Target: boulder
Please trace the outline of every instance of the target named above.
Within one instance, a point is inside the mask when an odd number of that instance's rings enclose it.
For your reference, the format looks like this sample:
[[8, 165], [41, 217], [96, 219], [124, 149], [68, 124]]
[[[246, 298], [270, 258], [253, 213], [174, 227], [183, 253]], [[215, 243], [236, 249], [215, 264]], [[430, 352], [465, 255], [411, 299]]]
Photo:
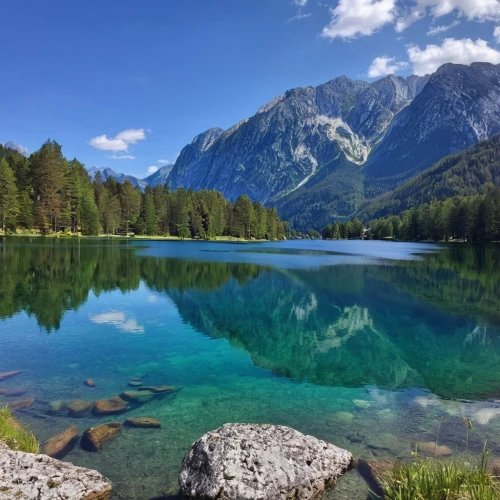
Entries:
[[153, 392], [146, 390], [141, 390], [142, 388], [138, 391], [125, 391], [120, 394], [119, 397], [127, 401], [139, 404], [143, 404], [148, 402], [156, 396]]
[[352, 466], [353, 458], [350, 452], [287, 427], [261, 424], [225, 424], [217, 430], [206, 434], [194, 444], [184, 458], [179, 475], [179, 483], [183, 497], [187, 499], [201, 498], [206, 499], [230, 500], [283, 499], [308, 500], [321, 498], [326, 487], [334, 484], [337, 479]]
[[68, 454], [73, 448], [78, 440], [78, 430], [76, 426], [72, 426], [61, 433], [53, 437], [46, 442], [43, 447], [43, 453], [53, 458], [62, 458]]
[[453, 452], [448, 446], [444, 445], [440, 445], [432, 441], [428, 441], [430, 442], [425, 442], [417, 443], [417, 447], [418, 451], [426, 455], [441, 457], [448, 456], [452, 456]]
[[143, 385], [143, 382], [138, 380], [130, 380], [128, 384], [129, 386], [134, 387], [139, 387]]
[[365, 480], [371, 491], [376, 495], [383, 498], [385, 493], [384, 487], [384, 483], [390, 476], [395, 466], [395, 462], [388, 460], [371, 460], [359, 459], [356, 464], [356, 468], [361, 477]]
[[84, 385], [90, 388], [95, 388], [96, 386], [96, 385], [92, 378], [91, 380], [90, 378], [84, 381]]
[[86, 430], [81, 439], [81, 446], [85, 451], [96, 452], [102, 449], [121, 432], [123, 425], [118, 422], [113, 422], [111, 423], [103, 424]]
[[82, 417], [86, 415], [92, 408], [95, 403], [83, 400], [76, 400], [68, 405], [68, 412], [69, 416], [74, 417]]
[[125, 412], [128, 409], [127, 404], [122, 398], [116, 396], [108, 400], [99, 400], [95, 402], [94, 409], [93, 411], [95, 415], [104, 416], [117, 414]]
[[35, 398], [26, 398], [28, 399], [24, 399], [16, 401], [8, 405], [9, 409], [14, 411], [23, 410], [27, 408], [32, 405], [35, 401]]
[[1, 381], [8, 378], [16, 376], [22, 373], [23, 372], [19, 370], [17, 371], [4, 372], [0, 373], [0, 381]]
[[83, 500], [107, 500], [111, 492], [111, 484], [107, 479], [97, 472], [53, 459], [47, 456], [13, 451], [8, 448], [4, 443], [0, 442], [0, 500], [25, 499], [53, 500], [60, 499]]
[[157, 394], [175, 391], [175, 387], [171, 386], [167, 386], [163, 385], [164, 386], [143, 386], [138, 389], [138, 391], [148, 391]]
[[66, 401], [62, 400], [54, 400], [49, 403], [49, 406], [47, 412], [51, 414], [59, 413], [60, 412], [67, 411], [68, 409], [68, 404]]
[[137, 418], [129, 418], [125, 420], [124, 425], [127, 426], [139, 428], [161, 428], [161, 423], [157, 420], [151, 418], [145, 417], [139, 417]]
[[3, 394], [7, 397], [16, 397], [24, 395], [27, 391], [24, 389], [9, 389]]

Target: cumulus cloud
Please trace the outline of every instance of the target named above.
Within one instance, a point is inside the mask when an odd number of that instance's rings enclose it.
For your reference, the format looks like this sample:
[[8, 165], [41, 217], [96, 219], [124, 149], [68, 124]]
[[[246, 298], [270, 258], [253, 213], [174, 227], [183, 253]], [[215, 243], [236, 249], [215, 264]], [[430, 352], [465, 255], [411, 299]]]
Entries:
[[406, 62], [398, 62], [395, 57], [382, 56], [374, 59], [368, 70], [368, 76], [371, 78], [375, 78], [388, 75], [393, 74], [404, 68], [408, 67], [410, 65]]
[[16, 150], [20, 153], [26, 156], [27, 155], [29, 154], [29, 150], [25, 147], [20, 144], [13, 143], [12, 141], [9, 141], [3, 145], [5, 146], [3, 147], [11, 149]]
[[127, 315], [122, 311], [110, 311], [99, 314], [93, 315], [89, 315], [89, 320], [96, 324], [102, 324], [111, 325], [127, 333], [140, 334], [144, 334], [144, 327], [138, 324], [135, 319], [127, 319]]
[[107, 156], [107, 158], [118, 160], [125, 159], [133, 160], [136, 159], [134, 156], [128, 155], [118, 155], [114, 154], [110, 156]]
[[493, 35], [495, 38], [497, 43], [500, 43], [500, 26], [496, 26], [494, 30]]
[[93, 147], [102, 150], [114, 151], [115, 152], [122, 151], [127, 152], [130, 144], [134, 144], [142, 140], [146, 140], [145, 130], [141, 128], [142, 129], [128, 129], [118, 133], [114, 138], [109, 138], [105, 135], [98, 136], [91, 139], [88, 143]]
[[300, 7], [305, 7], [307, 5], [308, 1], [309, 0], [294, 0], [294, 4]]
[[340, 0], [336, 8], [330, 9], [331, 19], [330, 23], [323, 29], [322, 36], [331, 39], [339, 38], [348, 39], [364, 35], [370, 35], [381, 29], [384, 25], [393, 23], [396, 15], [396, 0]]
[[413, 67], [413, 73], [417, 75], [423, 75], [432, 73], [441, 65], [447, 63], [453, 63], [467, 65], [473, 62], [488, 62], [496, 64], [500, 64], [500, 52], [489, 46], [487, 42], [479, 38], [475, 42], [469, 38], [460, 39], [446, 38], [441, 45], [427, 45], [425, 49], [421, 49], [417, 46], [411, 46], [407, 49], [409, 60]]
[[158, 167], [156, 166], [149, 166], [147, 169], [147, 174], [150, 175], [158, 171]]
[[470, 21], [479, 21], [479, 22], [500, 20], [500, 2], [497, 0], [416, 0], [407, 14], [399, 17], [396, 24], [396, 31], [402, 31], [416, 21], [425, 17], [430, 14], [432, 17], [437, 18], [454, 13], [460, 17], [464, 17]]
[[161, 159], [157, 160], [157, 163], [164, 165], [166, 165], [170, 164], [170, 161], [167, 159]]

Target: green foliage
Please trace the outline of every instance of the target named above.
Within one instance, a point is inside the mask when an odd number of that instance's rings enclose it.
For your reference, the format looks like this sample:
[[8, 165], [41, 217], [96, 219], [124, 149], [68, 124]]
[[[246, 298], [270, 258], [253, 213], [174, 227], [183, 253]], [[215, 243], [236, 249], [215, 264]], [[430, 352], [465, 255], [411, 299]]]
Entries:
[[39, 453], [39, 445], [33, 433], [23, 427], [14, 420], [10, 411], [7, 407], [0, 408], [0, 440], [4, 442], [9, 448], [15, 451], [21, 451], [29, 453]]
[[390, 216], [372, 221], [369, 224], [371, 229], [370, 234], [375, 239], [394, 238], [399, 240], [412, 241], [432, 240], [437, 241], [459, 240], [468, 241], [489, 241], [500, 240], [500, 188], [489, 186], [485, 195], [477, 195], [465, 197], [458, 196], [442, 201], [437, 201], [404, 211], [398, 216]]
[[500, 500], [500, 486], [497, 480], [488, 473], [486, 456], [484, 452], [481, 462], [477, 463], [473, 460], [460, 460], [446, 461], [434, 459], [420, 459], [413, 462], [398, 464], [383, 485], [385, 492], [384, 499], [390, 500]]
[[14, 173], [6, 160], [2, 158], [0, 161], [0, 222], [3, 230], [5, 231], [9, 227], [15, 229], [16, 217], [19, 212], [18, 192], [15, 180]]

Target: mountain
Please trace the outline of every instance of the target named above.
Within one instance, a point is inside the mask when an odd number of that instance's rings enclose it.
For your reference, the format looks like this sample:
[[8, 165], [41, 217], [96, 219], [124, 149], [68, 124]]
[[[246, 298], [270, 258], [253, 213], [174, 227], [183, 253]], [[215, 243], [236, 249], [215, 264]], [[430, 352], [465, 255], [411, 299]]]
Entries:
[[474, 63], [469, 66], [446, 64], [430, 76], [401, 78], [391, 75], [372, 83], [340, 77], [318, 86], [290, 90], [260, 108], [256, 114], [226, 130], [215, 128], [198, 135], [181, 153], [167, 179], [172, 188], [217, 189], [232, 201], [244, 193], [264, 204], [277, 206], [281, 216], [298, 229], [322, 226], [331, 219], [352, 217], [366, 202], [393, 190], [404, 182], [430, 167], [440, 159], [500, 132], [500, 66], [487, 63]]
[[481, 193], [488, 184], [493, 184], [500, 187], [500, 135], [496, 135], [490, 139], [482, 141], [458, 153], [445, 157], [433, 166], [403, 184], [393, 191], [373, 201], [362, 207], [358, 214], [364, 221], [382, 217], [391, 214], [398, 214], [407, 209], [438, 200], [443, 200], [457, 195], [468, 196]]
[[410, 105], [399, 113], [392, 122], [385, 135], [365, 166], [367, 191], [368, 195], [388, 191], [444, 157], [500, 132], [500, 66], [487, 63], [474, 63], [469, 66], [446, 64], [440, 67], [430, 78], [427, 84]]
[[159, 184], [164, 185], [168, 182], [168, 178], [171, 171], [172, 171], [173, 165], [167, 165], [157, 170], [155, 173], [154, 173], [144, 179], [144, 182], [153, 187]]
[[92, 181], [97, 173], [100, 172], [104, 180], [106, 180], [110, 177], [114, 178], [118, 182], [122, 183], [126, 180], [130, 181], [134, 187], [138, 187], [143, 191], [148, 184], [145, 180], [137, 178], [133, 176], [120, 173], [116, 173], [115, 171], [110, 168], [106, 167], [93, 167], [87, 170], [89, 175]]
[[[347, 169], [354, 178], [361, 169], [373, 145], [378, 141], [397, 113], [410, 104], [429, 78], [417, 77], [404, 78], [389, 76], [377, 82], [371, 83], [340, 77], [320, 86], [292, 89], [264, 106], [252, 117], [239, 123], [227, 130], [211, 129], [197, 136], [192, 143], [183, 149], [172, 170], [169, 181], [172, 188], [181, 187], [217, 189], [233, 200], [243, 193], [263, 203], [272, 204], [309, 183], [313, 177], [316, 182], [339, 170], [343, 172]], [[348, 205], [346, 215], [356, 207]]]

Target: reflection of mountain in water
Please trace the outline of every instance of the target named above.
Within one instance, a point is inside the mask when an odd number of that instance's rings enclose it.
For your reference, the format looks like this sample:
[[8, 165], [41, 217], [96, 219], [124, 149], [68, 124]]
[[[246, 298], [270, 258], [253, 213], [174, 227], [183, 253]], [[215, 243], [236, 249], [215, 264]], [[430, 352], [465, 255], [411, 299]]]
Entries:
[[30, 243], [2, 239], [0, 243], [0, 318], [7, 318], [22, 311], [35, 316], [40, 326], [49, 331], [57, 329], [66, 310], [78, 308], [85, 303], [91, 291], [95, 294], [119, 289], [123, 292], [135, 290], [143, 283], [151, 290], [167, 294], [174, 300], [183, 318], [208, 335], [229, 340], [232, 345], [247, 350], [256, 364], [278, 375], [324, 385], [356, 387], [374, 385], [389, 389], [420, 386], [446, 397], [479, 398], [500, 396], [500, 337], [498, 328], [500, 305], [500, 271], [490, 263], [498, 260], [499, 249], [480, 247], [454, 247], [448, 252], [426, 255], [423, 261], [399, 262], [388, 265], [348, 265], [325, 267], [314, 270], [274, 270], [250, 265], [137, 256], [127, 244], [118, 242], [34, 240]]

